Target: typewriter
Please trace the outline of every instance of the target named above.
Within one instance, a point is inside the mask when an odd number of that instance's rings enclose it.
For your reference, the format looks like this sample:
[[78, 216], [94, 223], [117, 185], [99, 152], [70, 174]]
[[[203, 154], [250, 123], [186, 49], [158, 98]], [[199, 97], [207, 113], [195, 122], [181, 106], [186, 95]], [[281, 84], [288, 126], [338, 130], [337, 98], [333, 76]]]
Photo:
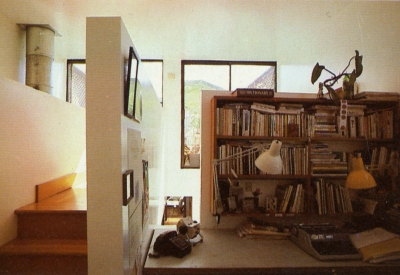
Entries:
[[362, 259], [362, 256], [354, 246], [347, 232], [337, 228], [332, 224], [300, 224], [298, 225], [294, 225], [292, 229], [292, 233], [290, 237], [291, 241], [293, 242], [309, 254], [321, 261], [352, 260], [357, 260]]

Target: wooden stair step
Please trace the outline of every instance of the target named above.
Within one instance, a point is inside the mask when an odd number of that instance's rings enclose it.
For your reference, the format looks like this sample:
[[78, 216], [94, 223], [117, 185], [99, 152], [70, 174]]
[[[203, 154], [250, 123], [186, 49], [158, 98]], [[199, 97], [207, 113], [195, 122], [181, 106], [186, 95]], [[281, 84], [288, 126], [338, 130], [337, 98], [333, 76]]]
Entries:
[[67, 210], [76, 211], [87, 211], [87, 207], [86, 188], [69, 188], [69, 189], [35, 203], [32, 203], [17, 209], [15, 212], [40, 211], [69, 211]]
[[50, 239], [87, 239], [87, 213], [82, 211], [76, 212], [62, 212], [58, 211], [54, 212], [33, 212], [27, 213], [17, 213], [18, 219], [17, 235], [19, 238]]
[[68, 239], [31, 239], [17, 238], [13, 240], [0, 247], [0, 255], [30, 255], [34, 254], [39, 255], [80, 255], [84, 256], [87, 255], [87, 240], [83, 239], [76, 240]]
[[87, 274], [87, 240], [46, 239], [25, 239], [17, 238], [0, 247], [0, 274], [42, 275], [53, 274], [61, 275], [68, 274]]
[[87, 217], [86, 194], [86, 189], [82, 188], [71, 188], [62, 192], [37, 202], [27, 205], [15, 210], [18, 221], [18, 238], [32, 238], [37, 239], [41, 238], [70, 239], [87, 239]]
[[18, 218], [17, 231], [18, 229], [17, 238], [0, 247], [0, 275], [7, 274], [30, 275], [71, 275], [69, 274], [85, 275], [88, 273], [87, 254], [87, 220], [86, 189], [82, 188], [69, 188], [69, 189], [20, 208], [14, 211]]

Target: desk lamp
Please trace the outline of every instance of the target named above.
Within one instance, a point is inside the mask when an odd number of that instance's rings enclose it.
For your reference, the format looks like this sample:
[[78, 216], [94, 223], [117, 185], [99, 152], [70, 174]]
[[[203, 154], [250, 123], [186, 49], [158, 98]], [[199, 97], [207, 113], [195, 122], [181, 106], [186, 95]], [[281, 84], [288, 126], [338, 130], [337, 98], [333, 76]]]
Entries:
[[363, 159], [360, 157], [356, 157], [351, 159], [351, 165], [352, 169], [348, 175], [346, 181], [346, 187], [350, 189], [367, 189], [371, 188], [376, 187], [376, 183], [374, 178], [373, 177], [369, 172], [364, 169]]
[[271, 144], [269, 149], [264, 152], [255, 160], [255, 164], [257, 168], [264, 172], [268, 174], [281, 174], [282, 172], [282, 161], [280, 153], [282, 142], [277, 140], [274, 140]]

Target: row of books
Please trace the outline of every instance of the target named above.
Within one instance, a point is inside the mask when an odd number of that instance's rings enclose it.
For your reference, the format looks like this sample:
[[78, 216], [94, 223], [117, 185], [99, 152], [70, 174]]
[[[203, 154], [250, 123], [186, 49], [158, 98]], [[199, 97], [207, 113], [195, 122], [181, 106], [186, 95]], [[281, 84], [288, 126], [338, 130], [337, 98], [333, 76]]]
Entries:
[[250, 113], [250, 104], [244, 104], [238, 103], [236, 104], [227, 104], [222, 108], [216, 108], [216, 135], [242, 136], [250, 136], [250, 122], [251, 118]]
[[[216, 134], [228, 136], [255, 136], [278, 137], [335, 137], [356, 138], [360, 137], [377, 138], [393, 138], [393, 109], [371, 110], [367, 110], [366, 105], [349, 105], [345, 111], [336, 106], [324, 105], [315, 105], [305, 111], [301, 104], [285, 104], [283, 103], [276, 107], [272, 105], [257, 103], [249, 104], [239, 103], [225, 105], [216, 109]], [[342, 111], [346, 115], [339, 115]]]
[[[331, 151], [327, 144], [320, 142], [311, 144], [311, 153], [310, 158], [312, 176], [347, 176], [348, 172], [348, 165], [349, 153], [342, 151]], [[232, 170], [239, 175], [248, 175], [263, 174], [257, 168], [254, 163], [260, 153], [255, 151], [251, 153], [245, 153], [250, 149], [255, 147], [246, 144], [234, 143], [228, 143], [219, 146], [217, 158], [221, 159], [236, 155], [236, 157], [219, 165], [218, 169], [218, 174], [230, 174]], [[292, 145], [284, 144], [281, 149], [281, 154], [283, 165], [282, 175], [308, 175], [308, 145]], [[399, 150], [397, 149], [380, 146], [372, 149], [369, 155], [363, 157], [365, 164], [376, 165], [386, 165], [394, 163], [399, 156]]]
[[339, 213], [349, 213], [353, 212], [350, 198], [348, 189], [336, 183], [327, 182], [322, 178], [316, 179], [313, 182], [315, 189], [315, 198], [317, 203], [319, 215], [323, 215]]
[[281, 137], [305, 137], [304, 124], [305, 126], [304, 118], [304, 114], [266, 114], [255, 111], [251, 111], [252, 117], [253, 118], [251, 123], [250, 136], [258, 136]]
[[379, 146], [381, 147], [375, 147], [372, 149], [371, 156], [370, 164], [373, 165], [384, 165], [393, 164], [399, 156], [399, 150], [397, 149], [392, 148], [388, 148], [384, 146]]
[[369, 138], [376, 138], [393, 139], [393, 109], [385, 109], [387, 110], [382, 110], [368, 113], [364, 118], [364, 126], [365, 136]]
[[326, 118], [321, 116], [307, 115], [307, 122], [309, 126], [307, 129], [310, 137], [325, 137], [329, 138], [333, 137], [350, 138], [364, 137], [365, 135], [364, 125], [365, 117], [361, 116], [348, 116], [344, 124], [345, 126], [341, 128], [340, 121], [340, 116], [331, 116], [330, 118]]
[[[238, 143], [226, 143], [218, 146], [218, 152], [217, 159], [223, 159], [235, 155], [235, 157], [228, 161], [222, 162], [218, 167], [218, 174], [230, 174], [232, 170], [239, 175], [248, 175], [263, 174], [263, 172], [257, 169], [254, 163], [257, 158], [260, 154], [260, 152], [249, 152], [250, 149], [255, 147]], [[283, 145], [281, 148], [281, 154], [283, 166], [282, 174], [287, 175], [308, 175], [308, 150], [306, 145]]]
[[287, 175], [308, 175], [308, 147], [303, 145], [292, 145], [288, 146], [286, 145], [281, 147], [281, 153], [283, 168], [282, 174]]
[[333, 137], [356, 138], [364, 137], [371, 138], [393, 139], [393, 110], [391, 109], [371, 111], [367, 111], [361, 107], [365, 105], [355, 105], [360, 108], [349, 109], [344, 117], [339, 116], [339, 112], [333, 108], [323, 109], [317, 109], [315, 113], [306, 115], [306, 128], [310, 137]]
[[278, 199], [278, 207], [277, 212], [282, 213], [301, 213], [305, 211], [305, 191], [302, 184], [298, 183], [299, 184], [292, 184], [285, 187], [278, 185], [276, 191], [276, 195]]
[[239, 136], [259, 136], [282, 137], [288, 136], [301, 137], [306, 133], [301, 131], [304, 127], [304, 117], [304, 113], [286, 113], [288, 109], [285, 107], [285, 113], [273, 111], [267, 111], [261, 108], [255, 107], [259, 105], [237, 104], [228, 104], [221, 108], [217, 108], [216, 131], [216, 135]]
[[[250, 175], [259, 174], [260, 172], [256, 167], [254, 163], [257, 158], [260, 154], [260, 152], [247, 152], [253, 147], [251, 146], [238, 143], [228, 143], [219, 146], [218, 151], [217, 158], [219, 159], [232, 158], [229, 160], [221, 163], [218, 167], [218, 174], [231, 174], [233, 170], [237, 175]], [[231, 158], [234, 154], [236, 156]]]

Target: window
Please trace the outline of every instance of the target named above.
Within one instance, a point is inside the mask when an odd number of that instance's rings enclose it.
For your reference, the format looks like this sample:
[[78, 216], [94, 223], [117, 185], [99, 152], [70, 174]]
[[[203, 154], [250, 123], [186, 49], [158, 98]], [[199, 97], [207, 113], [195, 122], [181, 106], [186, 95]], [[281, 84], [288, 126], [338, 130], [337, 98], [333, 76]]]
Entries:
[[84, 59], [80, 59], [78, 60], [67, 60], [67, 84], [66, 101], [71, 103], [86, 108], [86, 65]]
[[205, 61], [183, 60], [181, 64], [181, 76], [182, 74], [181, 93], [182, 106], [181, 113], [182, 120], [181, 131], [181, 168], [200, 168], [200, 154], [201, 138], [200, 127], [201, 121], [200, 112], [201, 108], [200, 104], [201, 90], [234, 90], [238, 88], [267, 88], [276, 90], [276, 62], [260, 62], [256, 61], [252, 62], [240, 61]]
[[[86, 108], [86, 63], [85, 59], [71, 59], [67, 61], [67, 84], [66, 101], [77, 105]], [[163, 60], [146, 59], [141, 61], [148, 77], [152, 84], [158, 98], [162, 105], [163, 99]]]

